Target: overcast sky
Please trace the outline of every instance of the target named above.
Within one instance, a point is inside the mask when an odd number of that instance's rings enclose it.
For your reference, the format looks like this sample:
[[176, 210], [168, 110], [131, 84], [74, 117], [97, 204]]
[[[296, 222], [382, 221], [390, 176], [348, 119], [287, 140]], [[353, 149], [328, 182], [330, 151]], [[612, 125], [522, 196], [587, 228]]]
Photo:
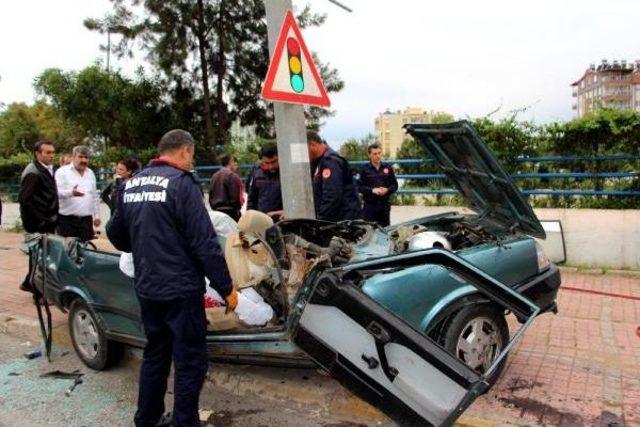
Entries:
[[[503, 115], [513, 109], [532, 106], [523, 117], [538, 122], [572, 119], [573, 115], [570, 84], [579, 78], [590, 63], [599, 63], [601, 59], [640, 60], [640, 0], [538, 0], [534, 1], [470, 0], [429, 1], [421, 0], [341, 0], [355, 10], [348, 14], [325, 0], [309, 0], [316, 11], [327, 12], [328, 18], [324, 26], [303, 33], [309, 47], [338, 69], [345, 82], [345, 90], [330, 97], [336, 116], [327, 120], [322, 133], [329, 142], [341, 142], [350, 137], [361, 137], [372, 131], [375, 115], [387, 108], [394, 110], [412, 106], [448, 112], [459, 118], [481, 116], [501, 106]], [[85, 30], [82, 24], [84, 17], [101, 17], [110, 7], [107, 0], [23, 0], [3, 3], [0, 10], [0, 102], [33, 101], [32, 79], [46, 67], [57, 67], [67, 70], [80, 69], [105, 56], [98, 48], [107, 38]], [[127, 72], [133, 70], [136, 63], [119, 59], [114, 65]]]

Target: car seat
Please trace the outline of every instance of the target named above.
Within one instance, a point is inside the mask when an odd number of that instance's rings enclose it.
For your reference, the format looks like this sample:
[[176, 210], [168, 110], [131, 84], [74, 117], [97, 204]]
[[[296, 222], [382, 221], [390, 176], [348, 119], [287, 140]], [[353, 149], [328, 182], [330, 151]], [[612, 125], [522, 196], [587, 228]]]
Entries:
[[[260, 239], [264, 239], [266, 230], [273, 225], [273, 220], [267, 215], [259, 211], [249, 210], [243, 215], [238, 223], [238, 231], [226, 235], [224, 254], [234, 288], [237, 290], [256, 285], [271, 275], [271, 269], [275, 266], [272, 258]], [[206, 313], [209, 331], [221, 331], [235, 329], [247, 329], [248, 327], [238, 319], [237, 315], [231, 311], [227, 312], [226, 307], [206, 308]]]

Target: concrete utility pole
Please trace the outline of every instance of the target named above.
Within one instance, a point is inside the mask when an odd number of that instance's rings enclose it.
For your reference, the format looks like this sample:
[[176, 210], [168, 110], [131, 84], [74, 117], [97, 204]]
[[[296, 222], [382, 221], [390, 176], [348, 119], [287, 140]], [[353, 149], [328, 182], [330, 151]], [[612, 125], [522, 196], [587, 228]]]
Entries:
[[[281, 187], [283, 204], [286, 218], [315, 218], [315, 212], [306, 137], [306, 130], [303, 106], [276, 102], [274, 104], [276, 136], [277, 140]], [[287, 10], [292, 8], [292, 0], [264, 0], [265, 5], [268, 31], [269, 53], [273, 57], [276, 42]]]

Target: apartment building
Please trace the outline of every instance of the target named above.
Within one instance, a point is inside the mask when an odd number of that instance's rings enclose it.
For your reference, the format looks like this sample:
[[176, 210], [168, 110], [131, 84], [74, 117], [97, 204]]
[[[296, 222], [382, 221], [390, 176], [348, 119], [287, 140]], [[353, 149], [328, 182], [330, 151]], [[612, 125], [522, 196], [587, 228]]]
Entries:
[[577, 116], [581, 117], [598, 108], [610, 108], [622, 110], [633, 110], [640, 111], [640, 59], [633, 63], [628, 63], [623, 60], [610, 62], [604, 59], [599, 66], [593, 64], [588, 68], [580, 79], [571, 84], [573, 91], [572, 95], [576, 100], [572, 108], [577, 111]]
[[407, 107], [404, 111], [400, 110], [393, 112], [388, 109], [384, 112], [379, 114], [375, 120], [375, 133], [383, 151], [384, 156], [388, 158], [394, 158], [404, 139], [411, 138], [402, 131], [402, 125], [410, 123], [431, 123], [434, 116], [443, 113], [425, 110], [420, 108], [411, 107]]

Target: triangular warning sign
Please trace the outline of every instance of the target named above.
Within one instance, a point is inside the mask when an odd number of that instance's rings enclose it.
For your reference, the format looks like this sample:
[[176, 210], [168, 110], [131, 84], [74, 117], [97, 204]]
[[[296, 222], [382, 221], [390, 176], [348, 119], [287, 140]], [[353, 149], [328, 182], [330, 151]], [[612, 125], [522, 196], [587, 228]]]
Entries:
[[282, 102], [326, 107], [330, 106], [330, 102], [317, 70], [313, 62], [303, 39], [299, 28], [295, 21], [292, 11], [288, 9], [282, 26], [262, 89], [262, 97], [268, 100]]

